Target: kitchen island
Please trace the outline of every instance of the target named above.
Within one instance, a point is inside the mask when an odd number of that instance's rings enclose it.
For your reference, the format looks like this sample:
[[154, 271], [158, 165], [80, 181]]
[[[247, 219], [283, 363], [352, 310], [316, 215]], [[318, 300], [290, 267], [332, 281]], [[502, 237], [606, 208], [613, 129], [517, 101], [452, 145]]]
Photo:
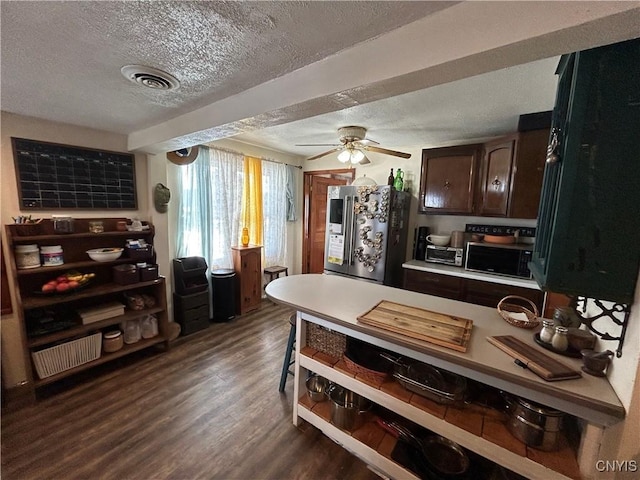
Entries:
[[[562, 471], [564, 459], [541, 463], [537, 450], [523, 456], [507, 446], [498, 445], [484, 434], [479, 435], [402, 400], [395, 395], [361, 381], [325, 359], [305, 353], [307, 325], [312, 323], [431, 365], [564, 412], [581, 419], [583, 426], [581, 447], [571, 460], [586, 478], [591, 478], [597, 441], [603, 429], [624, 419], [624, 408], [606, 379], [583, 375], [580, 379], [546, 382], [531, 372], [516, 365], [512, 358], [488, 342], [487, 336], [511, 335], [533, 345], [533, 333], [507, 324], [494, 309], [331, 275], [308, 274], [279, 278], [266, 287], [267, 296], [275, 302], [290, 306], [298, 310], [294, 397], [301, 400], [294, 402], [294, 424], [302, 417], [385, 474], [395, 478], [401, 477], [407, 473], [374, 449], [344, 432], [311, 411], [305, 403], [304, 377], [307, 371], [312, 371], [364, 396], [376, 403], [495, 462], [530, 478], [573, 478], [575, 474]], [[378, 304], [382, 299], [474, 321], [467, 352], [461, 352], [360, 323], [357, 318]], [[579, 369], [580, 360], [562, 357], [561, 362]], [[558, 458], [562, 452], [554, 452]]]

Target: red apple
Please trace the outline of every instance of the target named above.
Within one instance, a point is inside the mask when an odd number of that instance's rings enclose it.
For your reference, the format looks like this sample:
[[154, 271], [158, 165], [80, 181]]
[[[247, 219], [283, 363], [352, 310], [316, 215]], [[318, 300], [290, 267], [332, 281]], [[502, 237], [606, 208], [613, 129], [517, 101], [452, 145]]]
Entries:
[[56, 291], [59, 292], [63, 292], [68, 290], [69, 288], [69, 284], [66, 282], [62, 282], [64, 283], [59, 283], [56, 287]]
[[56, 290], [56, 286], [49, 283], [48, 283], [42, 286], [42, 292], [48, 293], [52, 292]]
[[69, 281], [68, 280], [66, 276], [58, 276], [56, 279], [56, 281], [60, 283], [65, 282]]
[[79, 286], [79, 282], [77, 281], [69, 281], [68, 284], [69, 289], [74, 289], [78, 287]]

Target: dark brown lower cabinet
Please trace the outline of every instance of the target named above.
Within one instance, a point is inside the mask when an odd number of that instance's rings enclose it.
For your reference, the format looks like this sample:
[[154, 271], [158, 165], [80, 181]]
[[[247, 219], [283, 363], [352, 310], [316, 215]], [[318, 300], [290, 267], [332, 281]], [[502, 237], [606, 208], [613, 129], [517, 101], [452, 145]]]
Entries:
[[528, 299], [535, 303], [539, 311], [543, 313], [544, 297], [544, 292], [539, 290], [475, 280], [409, 269], [405, 269], [404, 280], [404, 288], [413, 291], [490, 307], [496, 307], [501, 299], [509, 295], [517, 295]]

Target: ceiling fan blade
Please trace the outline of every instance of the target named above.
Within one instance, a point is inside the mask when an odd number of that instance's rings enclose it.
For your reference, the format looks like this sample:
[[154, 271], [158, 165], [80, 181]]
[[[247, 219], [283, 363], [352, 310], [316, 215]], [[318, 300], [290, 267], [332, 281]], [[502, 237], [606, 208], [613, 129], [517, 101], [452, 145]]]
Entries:
[[341, 146], [319, 154], [308, 158], [305, 160], [311, 161], [309, 160], [314, 160], [325, 156], [342, 150], [344, 148]]
[[379, 142], [376, 141], [369, 138], [365, 138], [359, 141], [361, 143], [363, 143], [363, 142], [368, 144], [368, 143], [372, 144], [379, 145]]
[[295, 146], [330, 146], [335, 147], [343, 145], [339, 143], [327, 143], [325, 144], [295, 144]]
[[359, 165], [366, 165], [371, 163], [370, 159], [365, 155], [364, 155], [363, 159], [359, 162], [358, 161]]
[[407, 159], [411, 157], [411, 154], [392, 150], [386, 149], [381, 147], [371, 146], [362, 146], [365, 150], [383, 154], [395, 156]]

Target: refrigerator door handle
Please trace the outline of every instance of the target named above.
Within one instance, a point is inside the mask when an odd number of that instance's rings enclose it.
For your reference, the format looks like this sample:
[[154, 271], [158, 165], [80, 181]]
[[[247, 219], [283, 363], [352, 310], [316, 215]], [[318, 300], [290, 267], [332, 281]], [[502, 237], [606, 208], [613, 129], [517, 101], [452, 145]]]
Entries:
[[351, 196], [347, 195], [344, 199], [345, 210], [343, 214], [344, 236], [347, 241], [345, 256], [346, 254], [347, 265], [351, 265], [351, 235], [353, 234], [352, 230], [353, 230], [351, 223], [351, 212], [353, 211], [353, 207], [351, 204]]

